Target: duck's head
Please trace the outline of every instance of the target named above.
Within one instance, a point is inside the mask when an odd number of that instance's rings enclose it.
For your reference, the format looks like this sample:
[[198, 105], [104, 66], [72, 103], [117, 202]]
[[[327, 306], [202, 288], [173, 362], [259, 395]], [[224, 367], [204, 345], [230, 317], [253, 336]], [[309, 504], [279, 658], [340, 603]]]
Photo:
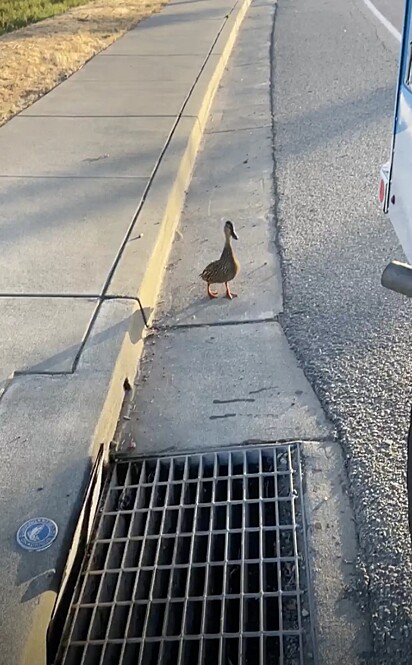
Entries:
[[238, 240], [238, 235], [236, 234], [234, 226], [232, 222], [228, 220], [227, 222], [226, 220], [224, 227], [224, 231], [226, 238], [232, 238]]

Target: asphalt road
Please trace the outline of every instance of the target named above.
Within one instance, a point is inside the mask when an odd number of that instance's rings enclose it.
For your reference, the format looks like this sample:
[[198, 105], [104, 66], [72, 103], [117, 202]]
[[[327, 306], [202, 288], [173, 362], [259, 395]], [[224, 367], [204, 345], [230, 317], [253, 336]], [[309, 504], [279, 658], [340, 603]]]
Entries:
[[[362, 0], [278, 0], [272, 53], [278, 240], [282, 258], [285, 295], [285, 311], [282, 323], [290, 342], [325, 409], [337, 429], [346, 458], [360, 544], [358, 595], [369, 609], [377, 663], [411, 663], [412, 623], [412, 572], [406, 510], [406, 439], [411, 399], [411, 302], [380, 287], [380, 273], [391, 258], [404, 258], [388, 219], [381, 214], [378, 202], [379, 166], [388, 158], [397, 69], [399, 42], [375, 17]], [[398, 31], [402, 29], [403, 2], [376, 1], [376, 6]]]

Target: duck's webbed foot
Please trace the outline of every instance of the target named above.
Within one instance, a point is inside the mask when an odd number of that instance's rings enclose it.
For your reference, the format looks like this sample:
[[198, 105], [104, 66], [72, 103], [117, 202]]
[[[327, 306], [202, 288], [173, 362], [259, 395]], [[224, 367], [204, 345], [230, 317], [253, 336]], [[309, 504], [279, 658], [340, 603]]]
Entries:
[[211, 291], [210, 286], [210, 284], [208, 284], [207, 287], [207, 293], [210, 299], [211, 298], [216, 298], [218, 297], [218, 293], [215, 291]]
[[232, 292], [231, 291], [229, 286], [228, 283], [225, 283], [226, 291], [226, 296], [228, 299], [232, 299], [237, 297], [237, 294], [236, 294]]

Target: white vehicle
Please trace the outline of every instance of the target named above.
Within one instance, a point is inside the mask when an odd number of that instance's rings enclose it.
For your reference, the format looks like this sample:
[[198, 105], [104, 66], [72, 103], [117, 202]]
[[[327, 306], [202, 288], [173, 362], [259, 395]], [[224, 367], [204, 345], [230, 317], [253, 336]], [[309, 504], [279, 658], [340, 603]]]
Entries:
[[385, 271], [382, 278], [383, 285], [405, 295], [412, 296], [412, 252], [412, 4], [411, 0], [405, 0], [405, 9], [399, 65], [390, 160], [381, 167], [380, 198], [383, 210], [388, 215], [397, 235], [408, 262], [401, 264], [397, 262], [391, 263]]
[[[404, 295], [412, 297], [412, 0], [405, 0], [405, 7], [397, 86], [390, 160], [382, 166], [379, 195], [383, 210], [388, 215], [397, 235], [408, 263], [392, 261], [384, 270], [381, 280], [383, 286]], [[409, 516], [409, 529], [412, 537], [412, 415], [408, 439], [408, 466], [407, 473]]]

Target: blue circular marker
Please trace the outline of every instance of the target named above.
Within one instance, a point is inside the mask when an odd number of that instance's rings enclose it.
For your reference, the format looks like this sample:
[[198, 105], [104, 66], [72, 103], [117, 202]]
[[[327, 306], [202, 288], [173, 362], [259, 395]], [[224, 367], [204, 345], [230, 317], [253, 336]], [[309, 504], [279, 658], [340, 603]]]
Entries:
[[50, 547], [56, 538], [58, 533], [58, 528], [56, 523], [51, 519], [43, 517], [36, 518], [33, 518], [25, 522], [18, 530], [16, 535], [17, 543], [24, 549], [30, 551], [42, 551]]

